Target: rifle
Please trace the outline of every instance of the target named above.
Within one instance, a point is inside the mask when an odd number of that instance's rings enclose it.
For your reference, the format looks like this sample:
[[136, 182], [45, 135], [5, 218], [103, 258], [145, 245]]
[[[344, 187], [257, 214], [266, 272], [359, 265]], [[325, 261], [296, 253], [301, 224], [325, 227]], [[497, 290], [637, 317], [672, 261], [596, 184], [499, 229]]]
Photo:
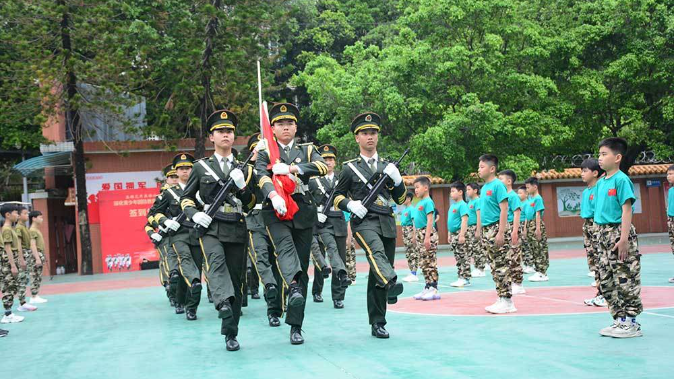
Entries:
[[[322, 205], [322, 209], [321, 213], [327, 216], [327, 213], [333, 206], [334, 199], [336, 195], [336, 190], [337, 186], [335, 184], [335, 186], [330, 193], [323, 204]], [[319, 222], [318, 225], [321, 229], [324, 225], [324, 224]]]
[[[210, 217], [213, 218], [217, 212], [220, 207], [225, 202], [231, 203], [232, 201], [229, 197], [230, 192], [234, 184], [233, 178], [229, 177], [226, 182], [223, 182], [222, 179], [218, 179], [218, 183], [221, 186], [217, 193], [213, 202], [205, 213]], [[203, 237], [208, 229], [196, 223], [194, 227], [199, 237]], [[249, 163], [253, 156], [255, 152], [253, 150], [249, 155], [245, 161], [237, 166], [237, 168], [243, 171], [243, 168]]]
[[[370, 191], [366, 197], [362, 201], [362, 205], [369, 209], [374, 203], [387, 182], [391, 178], [387, 175], [381, 175], [372, 187]], [[409, 152], [409, 147], [403, 153], [398, 160], [394, 162], [394, 166], [398, 167], [402, 161]], [[356, 224], [358, 224], [364, 220], [353, 214], [351, 220]]]

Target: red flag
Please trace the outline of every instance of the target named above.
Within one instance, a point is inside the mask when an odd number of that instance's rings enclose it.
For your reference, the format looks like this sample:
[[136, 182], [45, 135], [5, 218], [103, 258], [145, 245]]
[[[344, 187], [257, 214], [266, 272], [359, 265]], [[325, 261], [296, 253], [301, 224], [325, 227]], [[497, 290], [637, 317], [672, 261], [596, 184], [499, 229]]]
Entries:
[[[278, 175], [272, 174], [272, 181], [278, 195], [284, 199], [286, 204], [287, 211], [283, 216], [276, 212], [276, 216], [281, 220], [292, 220], [295, 214], [299, 209], [298, 205], [291, 196], [295, 189], [296, 182], [286, 175]], [[269, 158], [269, 164], [266, 169], [271, 170], [273, 165], [280, 161], [280, 151], [273, 134], [268, 116], [267, 106], [266, 102], [263, 102], [260, 109], [260, 113], [262, 130], [262, 136], [266, 139]]]

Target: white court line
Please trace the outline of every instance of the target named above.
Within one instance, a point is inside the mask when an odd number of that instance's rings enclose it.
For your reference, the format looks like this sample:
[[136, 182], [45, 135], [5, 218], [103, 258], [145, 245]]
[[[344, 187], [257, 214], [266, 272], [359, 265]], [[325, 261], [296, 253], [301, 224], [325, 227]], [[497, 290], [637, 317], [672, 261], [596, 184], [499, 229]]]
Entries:
[[[661, 314], [652, 312], [643, 312], [641, 313], [651, 315], [663, 317], [670, 318], [674, 319], [674, 316]], [[667, 308], [654, 308], [657, 309], [669, 309]]]

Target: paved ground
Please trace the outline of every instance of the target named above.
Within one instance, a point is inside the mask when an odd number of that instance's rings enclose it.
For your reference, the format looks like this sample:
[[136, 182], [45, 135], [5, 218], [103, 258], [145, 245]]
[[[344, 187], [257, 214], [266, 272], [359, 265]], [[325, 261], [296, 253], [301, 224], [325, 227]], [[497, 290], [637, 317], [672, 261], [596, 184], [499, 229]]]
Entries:
[[[593, 295], [581, 249], [558, 249], [551, 252], [550, 283], [527, 284], [528, 294], [514, 298], [521, 313], [513, 316], [488, 316], [482, 308], [495, 300], [491, 277], [474, 279], [472, 287], [460, 290], [446, 285], [457, 278], [452, 256], [442, 253], [440, 277], [443, 299], [436, 302], [421, 302], [406, 298], [390, 308], [388, 329], [393, 337], [389, 340], [377, 340], [370, 336], [365, 304], [366, 262], [360, 260], [357, 284], [348, 289], [345, 310], [333, 310], [328, 293], [324, 304], [309, 303], [304, 327], [306, 342], [303, 346], [289, 346], [287, 327], [268, 328], [262, 300], [251, 300], [241, 321], [241, 352], [226, 353], [216, 313], [204, 297], [197, 322], [187, 322], [183, 316], [173, 314], [162, 290], [157, 285], [156, 271], [100, 275], [90, 277], [60, 276], [46, 282], [43, 295], [50, 300], [36, 312], [27, 314], [24, 323], [2, 326], [11, 331], [10, 336], [0, 340], [0, 354], [6, 378], [152, 378], [156, 377], [223, 378], [388, 378], [392, 377], [467, 378], [595, 378], [612, 377], [671, 378], [674, 370], [670, 347], [674, 338], [674, 286], [666, 282], [674, 273], [674, 260], [666, 245], [644, 245], [643, 269], [644, 301], [647, 309], [640, 318], [645, 336], [637, 339], [621, 340], [600, 337], [597, 331], [612, 322], [606, 311], [583, 306], [582, 299]], [[403, 296], [408, 298], [421, 289], [422, 284], [407, 285]], [[397, 268], [407, 267], [403, 261], [398, 261]], [[407, 270], [399, 269], [400, 276], [407, 275]]]

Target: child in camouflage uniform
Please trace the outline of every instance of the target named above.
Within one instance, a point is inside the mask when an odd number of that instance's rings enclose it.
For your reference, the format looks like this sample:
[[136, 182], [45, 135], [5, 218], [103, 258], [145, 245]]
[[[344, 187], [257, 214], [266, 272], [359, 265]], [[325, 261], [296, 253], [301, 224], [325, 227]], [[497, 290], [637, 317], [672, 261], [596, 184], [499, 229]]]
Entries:
[[642, 337], [641, 327], [636, 318], [643, 310], [640, 294], [641, 289], [640, 270], [640, 256], [636, 231], [632, 223], [633, 205], [636, 200], [633, 183], [626, 174], [620, 171], [620, 164], [627, 150], [627, 142], [620, 138], [607, 138], [599, 143], [599, 165], [606, 171], [606, 175], [597, 181], [597, 197], [595, 206], [594, 221], [597, 225], [595, 233], [598, 243], [599, 262], [598, 266], [601, 291], [608, 304], [614, 323], [600, 331], [600, 335], [618, 338]]
[[481, 245], [481, 236], [478, 232], [478, 228], [480, 220], [480, 185], [476, 183], [470, 183], [466, 185], [466, 195], [468, 202], [468, 227], [466, 237], [466, 242], [467, 254], [470, 260], [472, 257], [475, 268], [471, 273], [471, 277], [484, 277], [487, 261], [487, 257], [485, 252]]
[[532, 253], [528, 238], [528, 217], [529, 209], [528, 194], [525, 187], [527, 186], [523, 185], [518, 188], [517, 192], [521, 203], [520, 231], [521, 230], [520, 240], [523, 264], [523, 273], [531, 274], [535, 272]]
[[430, 179], [424, 175], [414, 180], [415, 194], [420, 200], [415, 207], [414, 221], [415, 235], [415, 243], [418, 243], [420, 253], [421, 267], [426, 284], [424, 290], [413, 297], [418, 300], [436, 300], [440, 299], [437, 286], [438, 286], [437, 252], [438, 236], [434, 223], [435, 214], [434, 212], [435, 208], [433, 200], [429, 197], [430, 183]]
[[508, 252], [511, 244], [509, 228], [507, 223], [508, 203], [508, 197], [505, 185], [495, 177], [498, 169], [498, 158], [490, 154], [485, 154], [479, 158], [478, 174], [485, 182], [481, 190], [480, 218], [482, 231], [482, 241], [491, 265], [493, 278], [499, 298], [494, 304], [485, 308], [487, 312], [497, 314], [517, 312], [512, 299], [511, 279], [509, 273]]
[[460, 182], [455, 182], [450, 185], [450, 196], [453, 202], [448, 212], [447, 224], [448, 228], [448, 241], [455, 257], [458, 275], [458, 280], [449, 284], [454, 287], [461, 287], [470, 286], [471, 273], [470, 268], [470, 257], [467, 250], [469, 209], [467, 204], [464, 200], [465, 185]]
[[515, 172], [508, 169], [500, 172], [498, 176], [500, 181], [504, 183], [508, 192], [508, 213], [507, 220], [510, 230], [511, 244], [509, 252], [509, 274], [512, 284], [512, 294], [515, 295], [527, 293], [523, 286], [523, 279], [522, 256], [520, 230], [521, 225], [520, 221], [521, 217], [521, 202], [517, 194], [512, 187], [513, 183], [517, 180], [517, 176]]
[[543, 220], [545, 207], [543, 200], [538, 191], [539, 183], [537, 177], [531, 177], [524, 181], [529, 196], [528, 200], [529, 204], [527, 210], [531, 216], [531, 220], [528, 223], [528, 242], [534, 259], [535, 273], [527, 278], [532, 282], [543, 282], [548, 281], [547, 270], [549, 266], [549, 254], [546, 229], [545, 224]]
[[584, 303], [589, 306], [606, 306], [606, 302], [601, 293], [599, 282], [599, 272], [597, 268], [598, 255], [597, 248], [598, 243], [595, 239], [596, 235], [596, 226], [594, 222], [594, 216], [597, 193], [597, 189], [596, 185], [598, 180], [604, 173], [597, 160], [592, 157], [583, 161], [581, 165], [581, 179], [589, 186], [583, 190], [580, 208], [580, 216], [584, 219], [583, 230], [584, 247], [586, 251], [589, 269], [595, 279], [595, 283], [593, 283], [597, 288], [597, 292], [594, 298], [584, 300]]
[[31, 272], [31, 296], [30, 303], [46, 303], [47, 300], [39, 296], [39, 291], [41, 286], [43, 267], [45, 263], [45, 258], [44, 254], [45, 246], [45, 242], [42, 234], [39, 229], [43, 222], [43, 217], [41, 211], [33, 211], [29, 213], [30, 225], [29, 231], [31, 239], [31, 249], [34, 247], [38, 253], [39, 261], [34, 258], [33, 265], [34, 268]]
[[3, 295], [2, 300], [5, 311], [1, 323], [16, 323], [24, 321], [24, 317], [13, 314], [12, 309], [14, 298], [18, 295], [19, 281], [26, 279], [22, 274], [25, 270], [25, 262], [22, 254], [19, 253], [20, 247], [20, 243], [18, 237], [12, 227], [12, 223], [17, 221], [19, 216], [17, 207], [13, 204], [3, 204], [0, 208], [0, 212], [5, 219], [2, 228], [2, 238], [3, 242], [1, 264], [1, 274], [2, 278], [0, 291]]
[[406, 257], [408, 264], [410, 274], [402, 280], [408, 282], [416, 282], [419, 280], [416, 274], [419, 263], [419, 250], [417, 245], [414, 241], [414, 236], [413, 214], [415, 213], [413, 208], [412, 201], [414, 196], [410, 191], [406, 195], [406, 199], [404, 203], [405, 208], [401, 216], [401, 227], [403, 236], [403, 240], [406, 250]]
[[[668, 217], [667, 221], [669, 237], [672, 251], [674, 254], [674, 165], [671, 165], [667, 171], [667, 179], [670, 185], [668, 192], [667, 217]], [[674, 283], [674, 277], [669, 279], [669, 283]]]
[[[23, 275], [25, 279], [19, 283], [19, 297], [21, 305], [16, 309], [19, 311], [33, 311], [37, 310], [37, 307], [27, 302], [26, 301], [26, 289], [30, 279], [30, 277], [36, 269], [36, 265], [39, 261], [34, 254], [37, 254], [37, 250], [33, 252], [31, 245], [31, 239], [30, 234], [26, 225], [29, 220], [29, 213], [26, 207], [18, 206], [19, 218], [15, 226], [15, 231], [19, 239], [21, 247], [19, 252], [23, 254], [26, 265], [26, 269]], [[42, 264], [40, 259], [40, 271]]]

